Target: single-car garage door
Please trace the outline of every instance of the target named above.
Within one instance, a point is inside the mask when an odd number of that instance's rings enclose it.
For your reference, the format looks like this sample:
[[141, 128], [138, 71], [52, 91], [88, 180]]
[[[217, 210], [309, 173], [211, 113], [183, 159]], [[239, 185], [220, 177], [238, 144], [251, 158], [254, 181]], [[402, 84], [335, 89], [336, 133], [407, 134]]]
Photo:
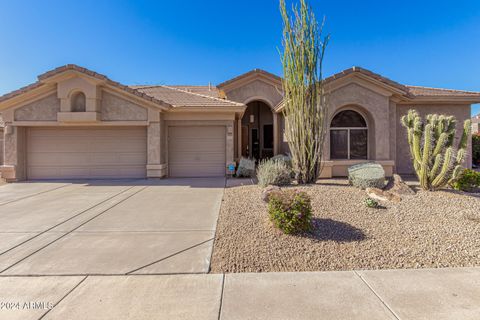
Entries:
[[91, 179], [114, 178], [144, 178], [146, 174], [146, 159], [147, 155], [146, 128], [142, 127], [102, 128], [94, 127], [78, 127], [74, 128], [27, 128], [27, 179]]
[[226, 161], [225, 157], [226, 139], [226, 126], [173, 126], [168, 128], [168, 141], [169, 175], [172, 177], [197, 177], [224, 176]]

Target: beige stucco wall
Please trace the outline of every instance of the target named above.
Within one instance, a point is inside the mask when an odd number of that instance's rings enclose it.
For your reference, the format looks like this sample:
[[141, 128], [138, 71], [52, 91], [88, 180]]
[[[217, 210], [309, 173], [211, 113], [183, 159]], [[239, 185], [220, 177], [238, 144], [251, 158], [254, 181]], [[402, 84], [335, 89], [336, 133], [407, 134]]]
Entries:
[[[395, 127], [391, 125], [394, 120], [395, 108], [395, 104], [391, 103], [389, 97], [373, 91], [356, 83], [350, 83], [331, 92], [328, 98], [328, 103], [329, 107], [328, 114], [328, 126], [335, 115], [339, 112], [345, 110], [354, 110], [360, 113], [366, 120], [368, 128], [368, 156], [369, 160], [390, 160], [392, 156], [392, 143], [394, 143], [395, 131]], [[280, 123], [281, 133], [279, 136], [281, 140], [280, 147], [281, 153], [288, 153], [288, 142], [284, 141], [285, 120], [282, 114]], [[324, 160], [330, 160], [330, 135], [327, 131], [324, 148]]]
[[15, 110], [14, 115], [14, 119], [17, 121], [57, 121], [57, 114], [60, 110], [60, 99], [58, 99], [56, 93], [53, 94], [28, 104], [19, 108]]
[[0, 128], [0, 165], [3, 165], [4, 163], [4, 132], [3, 128]]
[[[433, 113], [449, 115], [452, 115], [458, 120], [455, 147], [458, 142], [462, 133], [463, 121], [470, 118], [471, 109], [470, 105], [440, 104], [407, 105], [402, 105], [397, 105], [396, 114], [397, 123], [396, 128], [397, 141], [396, 146], [396, 171], [401, 174], [412, 174], [414, 173], [412, 165], [408, 143], [407, 141], [406, 130], [400, 123], [401, 117], [407, 113], [409, 109], [414, 109], [418, 111], [420, 115], [424, 117], [425, 115]], [[471, 152], [469, 152], [466, 165], [471, 168]], [[471, 146], [469, 146], [470, 151]]]
[[[329, 113], [329, 125], [334, 116], [340, 111], [349, 109], [354, 110], [363, 115], [367, 122], [368, 130], [368, 151], [369, 160], [388, 160], [390, 157], [390, 132], [392, 129], [389, 124], [389, 104], [390, 100], [388, 96], [382, 95], [356, 83], [351, 83], [333, 91], [328, 97]], [[326, 159], [330, 159], [330, 147], [329, 133], [326, 138], [324, 151]]]
[[257, 79], [235, 88], [231, 89], [225, 89], [225, 93], [228, 99], [234, 101], [246, 104], [252, 101], [259, 100], [267, 103], [270, 107], [274, 107], [282, 101], [283, 97], [281, 93], [282, 88], [273, 85], [264, 81]]
[[147, 109], [108, 92], [103, 91], [102, 95], [101, 108], [101, 121], [144, 121], [148, 119], [148, 113]]

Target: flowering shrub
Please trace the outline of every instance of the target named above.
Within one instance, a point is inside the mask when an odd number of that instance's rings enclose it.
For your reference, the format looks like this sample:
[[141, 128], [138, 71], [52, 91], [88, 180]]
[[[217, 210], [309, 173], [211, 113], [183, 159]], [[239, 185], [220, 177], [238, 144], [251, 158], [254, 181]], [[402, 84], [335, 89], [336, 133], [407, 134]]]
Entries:
[[310, 197], [304, 192], [299, 192], [295, 190], [288, 190], [276, 192], [270, 195], [269, 200], [268, 209], [270, 218], [276, 227], [280, 229], [287, 234], [291, 234], [309, 231], [312, 229], [312, 210]]

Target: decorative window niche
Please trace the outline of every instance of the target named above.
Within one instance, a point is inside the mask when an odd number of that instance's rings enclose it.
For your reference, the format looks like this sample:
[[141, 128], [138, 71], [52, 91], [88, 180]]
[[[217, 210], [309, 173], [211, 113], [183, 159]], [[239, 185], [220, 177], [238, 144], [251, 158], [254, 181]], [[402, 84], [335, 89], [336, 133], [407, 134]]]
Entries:
[[76, 92], [78, 93], [74, 93], [71, 98], [71, 111], [74, 112], [86, 112], [86, 97], [84, 93], [82, 92]]

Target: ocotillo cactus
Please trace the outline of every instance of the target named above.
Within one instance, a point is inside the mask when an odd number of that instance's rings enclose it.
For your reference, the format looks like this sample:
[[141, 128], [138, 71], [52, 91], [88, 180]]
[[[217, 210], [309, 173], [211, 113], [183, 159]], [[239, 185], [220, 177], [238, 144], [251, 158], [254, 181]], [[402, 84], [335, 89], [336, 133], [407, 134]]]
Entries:
[[456, 120], [453, 116], [437, 115], [435, 114], [427, 115], [425, 124], [416, 110], [409, 110], [408, 114], [401, 118], [402, 125], [407, 129], [408, 139], [414, 169], [419, 179], [421, 187], [426, 190], [436, 190], [441, 188], [448, 184], [453, 182], [459, 178], [463, 170], [462, 164], [465, 159], [468, 137], [470, 136], [471, 124], [469, 119], [464, 122], [462, 137], [456, 149], [453, 145], [456, 131]]

